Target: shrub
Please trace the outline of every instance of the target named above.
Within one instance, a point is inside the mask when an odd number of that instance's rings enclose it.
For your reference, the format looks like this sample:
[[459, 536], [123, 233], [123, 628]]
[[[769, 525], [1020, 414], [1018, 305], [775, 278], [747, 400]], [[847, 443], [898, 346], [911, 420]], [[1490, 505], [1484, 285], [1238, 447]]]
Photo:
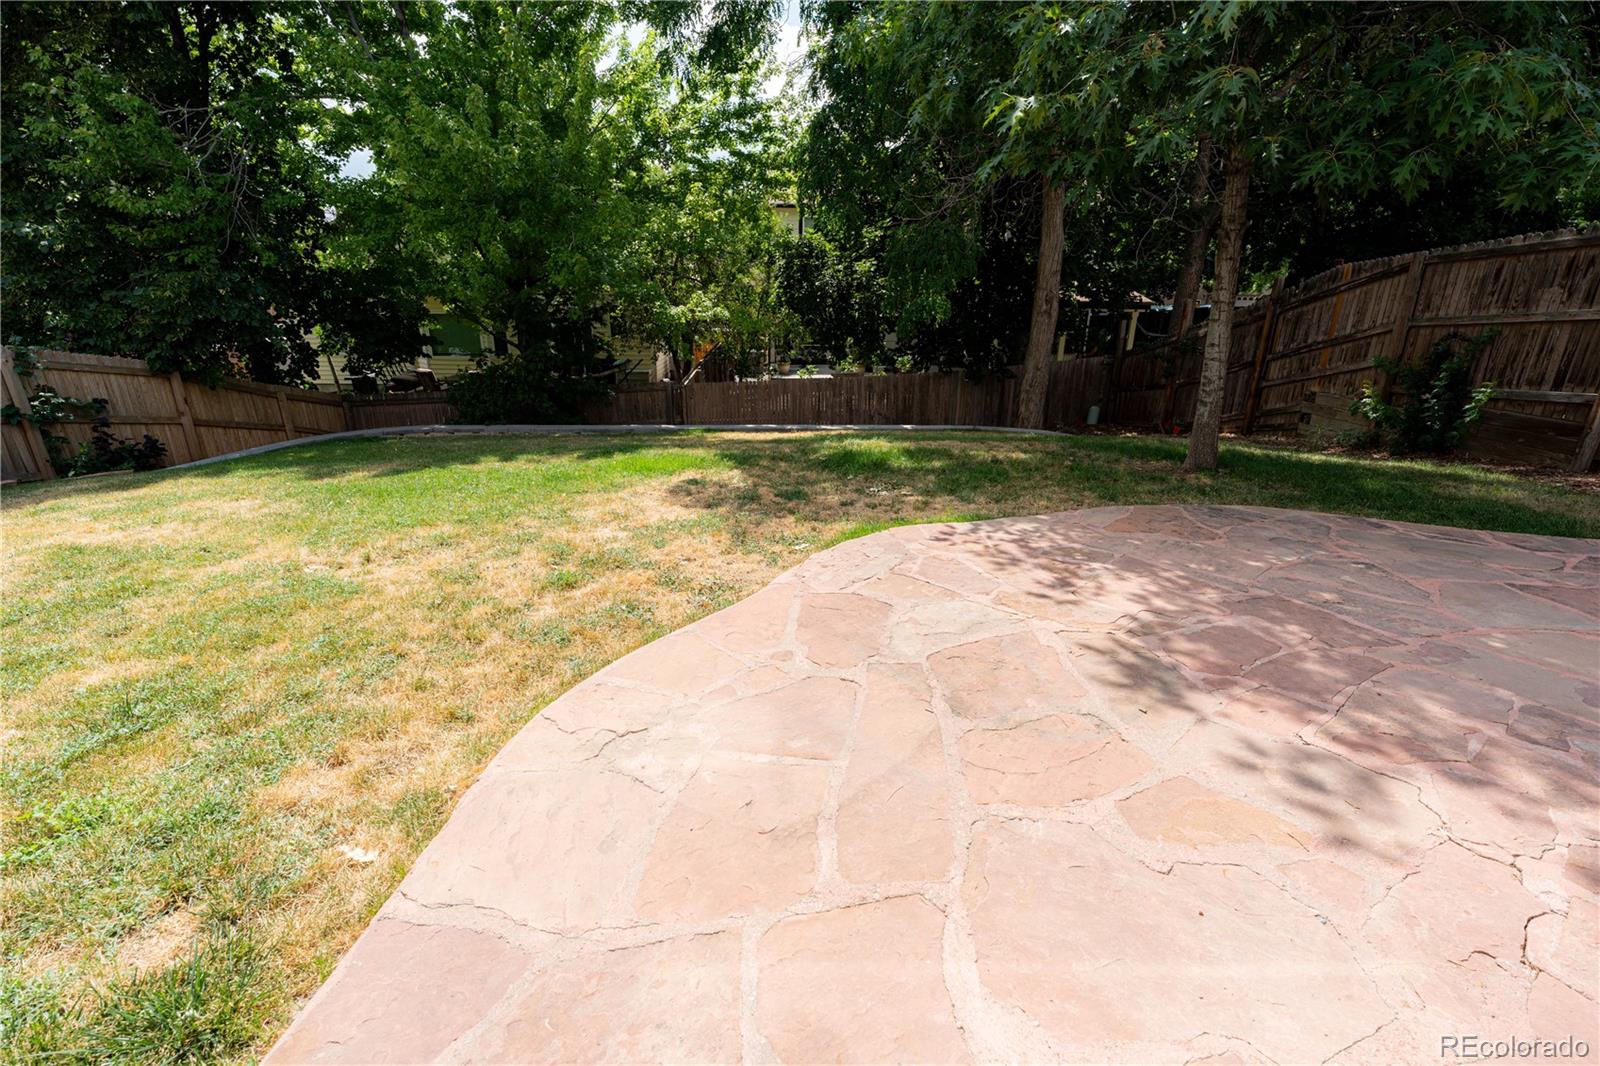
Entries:
[[453, 378], [445, 387], [461, 423], [474, 424], [577, 422], [584, 403], [604, 395], [608, 387], [603, 379], [612, 368], [608, 342], [595, 331], [593, 319], [550, 312], [547, 316], [529, 316], [518, 322], [518, 336], [524, 338], [521, 349], [496, 357], [483, 357], [476, 369]]
[[167, 453], [165, 443], [147, 434], [138, 442], [128, 438], [118, 438], [110, 432], [108, 420], [103, 415], [95, 421], [90, 437], [66, 463], [67, 476], [77, 476], [119, 470], [147, 471], [160, 468]]
[[450, 379], [446, 387], [449, 399], [456, 409], [459, 421], [466, 424], [549, 423], [579, 422], [583, 403], [605, 395], [606, 384], [591, 378], [557, 377], [523, 359], [512, 358], [502, 362], [491, 363]]
[[1350, 412], [1371, 419], [1392, 454], [1445, 454], [1454, 450], [1469, 425], [1476, 421], [1495, 390], [1492, 381], [1472, 386], [1472, 371], [1479, 353], [1494, 337], [1492, 330], [1471, 338], [1455, 332], [1442, 337], [1429, 349], [1420, 364], [1406, 365], [1394, 360], [1378, 358], [1374, 365], [1392, 375], [1395, 386], [1404, 399], [1398, 405], [1385, 401], [1371, 382], [1363, 382], [1360, 395], [1351, 403]]

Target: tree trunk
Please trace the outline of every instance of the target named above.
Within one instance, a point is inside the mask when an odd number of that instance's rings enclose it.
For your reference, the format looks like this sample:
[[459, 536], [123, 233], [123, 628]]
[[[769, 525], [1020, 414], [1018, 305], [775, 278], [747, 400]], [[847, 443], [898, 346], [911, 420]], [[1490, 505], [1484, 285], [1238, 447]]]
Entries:
[[1045, 419], [1045, 403], [1050, 374], [1053, 343], [1059, 310], [1059, 291], [1064, 229], [1065, 194], [1061, 186], [1045, 178], [1039, 252], [1029, 340], [1025, 354], [1018, 406], [1018, 425], [1027, 428], [1043, 428]]
[[1249, 177], [1249, 162], [1241, 145], [1234, 143], [1229, 148], [1225, 168], [1225, 186], [1222, 198], [1214, 271], [1215, 284], [1213, 289], [1195, 413], [1184, 469], [1188, 471], [1213, 470], [1217, 467], [1224, 380], [1229, 353], [1245, 226]]
[[1209, 180], [1212, 167], [1213, 141], [1206, 135], [1198, 140], [1196, 163], [1189, 194], [1190, 226], [1185, 245], [1184, 256], [1174, 295], [1174, 305], [1169, 334], [1174, 340], [1181, 338], [1193, 321], [1205, 259], [1205, 255], [1216, 217], [1215, 210], [1209, 206]]

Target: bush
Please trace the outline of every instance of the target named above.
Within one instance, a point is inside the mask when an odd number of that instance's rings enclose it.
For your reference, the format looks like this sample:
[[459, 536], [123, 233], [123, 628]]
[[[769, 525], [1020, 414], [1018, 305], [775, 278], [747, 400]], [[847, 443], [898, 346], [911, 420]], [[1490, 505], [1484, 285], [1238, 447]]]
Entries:
[[90, 439], [81, 446], [77, 454], [67, 460], [65, 472], [70, 477], [119, 470], [147, 471], [160, 468], [167, 453], [165, 443], [147, 434], [138, 442], [128, 438], [118, 438], [110, 432], [109, 421], [103, 416], [95, 420]]
[[570, 298], [556, 291], [528, 298], [538, 309], [516, 319], [517, 350], [481, 357], [476, 368], [451, 380], [445, 388], [461, 422], [471, 424], [578, 422], [584, 403], [604, 395], [608, 387], [605, 379], [613, 369], [609, 344], [597, 331], [594, 316], [572, 311]]
[[580, 421], [583, 404], [606, 394], [606, 384], [593, 378], [555, 376], [528, 360], [513, 356], [502, 362], [493, 362], [452, 378], [446, 385], [449, 400], [455, 406], [459, 421], [468, 424], [508, 424], [569, 423]]
[[1495, 387], [1491, 381], [1473, 387], [1472, 371], [1479, 353], [1495, 337], [1492, 331], [1472, 337], [1453, 332], [1439, 339], [1429, 350], [1419, 365], [1403, 365], [1396, 360], [1376, 359], [1374, 365], [1392, 375], [1396, 389], [1404, 398], [1398, 406], [1385, 401], [1371, 382], [1363, 382], [1360, 395], [1351, 403], [1350, 412], [1371, 419], [1392, 454], [1446, 454], [1454, 450], [1468, 427], [1479, 418]]

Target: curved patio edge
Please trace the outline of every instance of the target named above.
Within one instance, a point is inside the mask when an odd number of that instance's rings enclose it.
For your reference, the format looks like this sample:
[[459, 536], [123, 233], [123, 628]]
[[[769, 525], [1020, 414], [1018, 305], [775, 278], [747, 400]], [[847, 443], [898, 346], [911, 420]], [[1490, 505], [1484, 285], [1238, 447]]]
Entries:
[[1434, 1061], [1442, 1035], [1477, 1032], [1487, 1010], [1507, 1034], [1583, 1040], [1599, 1054], [1596, 914], [1600, 914], [1600, 541], [1494, 533], [1261, 508], [1154, 505], [892, 529], [821, 551], [747, 599], [628, 654], [557, 698], [493, 759], [388, 902], [267, 1057], [270, 1062], [477, 1061], [1184, 1061], [1218, 1055], [1248, 1061]]

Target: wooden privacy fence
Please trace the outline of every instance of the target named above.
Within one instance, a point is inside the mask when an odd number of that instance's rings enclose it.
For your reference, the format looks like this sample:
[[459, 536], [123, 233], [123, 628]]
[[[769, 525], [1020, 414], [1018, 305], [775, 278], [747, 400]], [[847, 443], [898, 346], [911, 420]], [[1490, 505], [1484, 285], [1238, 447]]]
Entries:
[[[787, 378], [745, 382], [697, 383], [684, 386], [661, 384], [621, 390], [587, 407], [584, 418], [591, 423], [648, 423], [706, 425], [768, 424], [1010, 426], [1016, 424], [1019, 369], [1014, 367], [1010, 376], [973, 381], [960, 372], [931, 372], [881, 375], [854, 374], [812, 378]], [[1085, 421], [1090, 406], [1104, 401], [1106, 359], [1078, 358], [1053, 363], [1047, 395], [1047, 425], [1079, 425]]]
[[[137, 438], [149, 434], [166, 444], [170, 463], [181, 463], [296, 438], [377, 426], [430, 424], [449, 420], [451, 409], [440, 394], [361, 401], [309, 390], [231, 380], [214, 389], [182, 378], [178, 374], [153, 372], [143, 360], [39, 350], [33, 352], [38, 365], [26, 382], [19, 374], [9, 349], [0, 354], [0, 385], [5, 403], [29, 414], [31, 394], [44, 384], [63, 397], [105, 401], [105, 419], [115, 436]], [[27, 420], [0, 428], [0, 474], [6, 480], [30, 480], [55, 477], [41, 430]], [[91, 436], [93, 416], [79, 415], [78, 420], [50, 424], [47, 431], [66, 438], [65, 450], [75, 452]]]
[[[153, 372], [143, 360], [50, 351], [34, 351], [38, 366], [25, 386], [8, 351], [4, 354], [4, 400], [27, 414], [32, 386], [47, 385], [64, 397], [105, 401], [104, 417], [115, 436], [138, 438], [147, 434], [163, 441], [174, 464], [290, 439], [345, 430], [345, 407], [339, 397], [298, 389], [232, 380], [216, 390], [182, 379], [178, 374]], [[23, 480], [54, 477], [40, 430], [25, 419], [21, 424], [4, 426], [4, 478]], [[79, 420], [52, 424], [48, 431], [66, 438], [66, 448], [73, 453], [91, 436], [92, 423], [88, 415]]]
[[[1340, 266], [1287, 290], [1281, 288], [1236, 316], [1224, 392], [1224, 427], [1247, 433], [1263, 428], [1294, 428], [1315, 409], [1346, 409], [1364, 380], [1387, 386], [1374, 361], [1378, 356], [1414, 362], [1446, 334], [1498, 331], [1475, 365], [1475, 382], [1493, 381], [1496, 395], [1464, 443], [1466, 453], [1512, 462], [1557, 463], [1588, 470], [1600, 445], [1600, 230], [1531, 235]], [[1111, 370], [1110, 419], [1131, 426], [1187, 425], [1193, 418], [1206, 327], [1204, 323], [1177, 345], [1169, 340], [1119, 357]]]
[[355, 399], [347, 403], [348, 428], [352, 430], [390, 427], [445, 424], [455, 420], [455, 409], [443, 392], [426, 392], [368, 399]]

